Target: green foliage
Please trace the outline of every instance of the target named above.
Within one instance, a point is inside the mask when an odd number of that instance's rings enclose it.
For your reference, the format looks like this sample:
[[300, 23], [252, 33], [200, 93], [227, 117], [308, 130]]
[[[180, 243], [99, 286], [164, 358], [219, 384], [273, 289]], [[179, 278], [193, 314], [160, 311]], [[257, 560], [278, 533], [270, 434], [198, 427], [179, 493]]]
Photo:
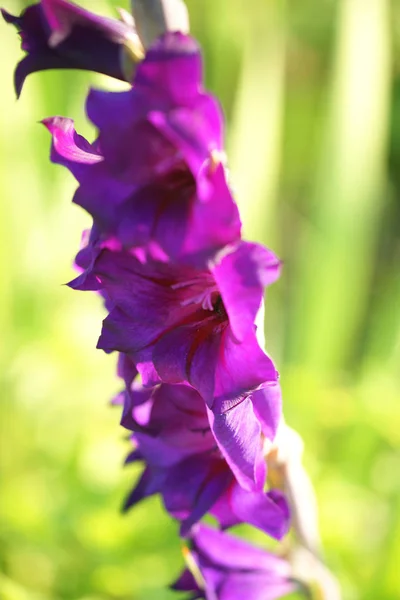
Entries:
[[[227, 140], [232, 180], [244, 216], [246, 236], [269, 244], [285, 261], [282, 280], [269, 291], [267, 306], [267, 347], [280, 367], [286, 420], [302, 434], [306, 444], [305, 461], [316, 487], [327, 562], [340, 579], [347, 599], [391, 600], [398, 597], [400, 548], [400, 418], [399, 399], [400, 319], [399, 233], [400, 145], [399, 4], [388, 0], [353, 1], [335, 0], [188, 0], [193, 30], [205, 49], [207, 86], [221, 98], [228, 119]], [[118, 510], [137, 471], [121, 468], [128, 446], [118, 425], [119, 414], [106, 403], [118, 389], [113, 358], [95, 350], [103, 309], [95, 295], [76, 293], [61, 285], [72, 277], [71, 260], [79, 244], [80, 231], [90, 224], [85, 214], [70, 204], [75, 182], [62, 169], [48, 164], [49, 135], [37, 122], [45, 116], [60, 114], [74, 117], [82, 134], [93, 135], [82, 108], [88, 84], [109, 87], [114, 82], [83, 73], [44, 73], [31, 76], [18, 104], [12, 90], [12, 70], [20, 54], [14, 30], [1, 24], [0, 76], [3, 83], [0, 116], [1, 197], [0, 228], [2, 243], [0, 289], [0, 362], [2, 401], [0, 409], [0, 598], [7, 600], [167, 600], [177, 596], [165, 588], [182, 566], [176, 526], [165, 516], [157, 500], [152, 500], [123, 517]], [[84, 4], [95, 11], [111, 11], [112, 2], [88, 0]], [[8, 10], [17, 12], [23, 3], [3, 0]]]

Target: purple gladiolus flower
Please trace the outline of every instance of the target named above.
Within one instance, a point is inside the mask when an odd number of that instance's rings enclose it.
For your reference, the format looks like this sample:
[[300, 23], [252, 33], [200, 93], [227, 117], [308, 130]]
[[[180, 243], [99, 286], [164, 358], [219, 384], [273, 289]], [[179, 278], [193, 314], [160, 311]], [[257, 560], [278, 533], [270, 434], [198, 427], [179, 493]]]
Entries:
[[[182, 523], [181, 534], [187, 535], [191, 527], [209, 511], [217, 518], [221, 526], [226, 528], [244, 522], [251, 524], [272, 536], [279, 539], [287, 532], [289, 517], [286, 501], [281, 493], [275, 490], [264, 494], [263, 489], [253, 492], [244, 490], [236, 481], [232, 471], [219, 449], [211, 430], [204, 402], [195, 390], [186, 385], [162, 385], [150, 390], [134, 385], [124, 393], [123, 425], [134, 432], [133, 441], [137, 449], [128, 457], [128, 462], [143, 460], [146, 465], [144, 472], [126, 502], [126, 509], [154, 493], [161, 493], [167, 510]], [[240, 411], [241, 420], [256, 420], [250, 403], [244, 407], [244, 403], [231, 411]], [[261, 437], [260, 432], [256, 440], [242, 439], [242, 444], [250, 454], [255, 445], [261, 450]], [[260, 459], [259, 469], [263, 472], [263, 484], [265, 480], [264, 460], [260, 451], [253, 460]], [[243, 433], [238, 430], [237, 437]]]
[[18, 17], [12, 15], [2, 8], [3, 19], [17, 27], [22, 40], [22, 48], [27, 54], [18, 65], [15, 72], [15, 90], [19, 97], [26, 77], [33, 72], [51, 69], [78, 69], [98, 72], [126, 81], [122, 65], [122, 48], [127, 45], [138, 46], [139, 42], [133, 26], [124, 22], [96, 15], [65, 0], [41, 0], [40, 3], [30, 6]]
[[170, 33], [159, 39], [138, 66], [133, 88], [125, 93], [93, 91], [88, 96], [87, 111], [90, 119], [99, 129], [99, 139], [92, 145], [74, 132], [72, 120], [57, 118], [44, 121], [53, 135], [52, 160], [69, 168], [80, 184], [73, 201], [86, 209], [93, 217], [96, 228], [103, 239], [115, 237], [127, 248], [133, 248], [158, 260], [186, 262], [201, 266], [220, 249], [239, 240], [241, 227], [238, 210], [227, 184], [221, 157], [223, 153], [222, 113], [216, 100], [202, 90], [201, 52], [194, 40], [182, 34]]
[[277, 382], [277, 373], [271, 360], [258, 345], [254, 320], [262, 302], [264, 286], [274, 282], [279, 275], [280, 263], [274, 254], [260, 245], [242, 242], [216, 259], [207, 271], [155, 261], [142, 262], [130, 252], [105, 249], [94, 250], [94, 259], [83, 279], [80, 275], [70, 286], [79, 289], [96, 289], [101, 290], [111, 310], [104, 322], [98, 347], [110, 352], [115, 350], [129, 354], [133, 358], [146, 386], [161, 382], [172, 383], [188, 382], [198, 390], [214, 414], [221, 414], [240, 403], [247, 394], [265, 384]]
[[296, 590], [296, 584], [290, 579], [291, 573], [290, 565], [283, 559], [273, 555], [259, 548], [223, 532], [211, 528], [205, 525], [199, 525], [192, 537], [192, 549], [188, 552], [188, 564], [193, 568], [193, 574], [189, 569], [185, 570], [172, 587], [175, 591], [189, 592], [191, 600], [201, 599], [210, 600], [275, 600]]
[[279, 384], [268, 385], [245, 398], [241, 403], [224, 414], [215, 416], [211, 411], [206, 409], [203, 398], [192, 388], [186, 385], [162, 385], [152, 389], [147, 389], [135, 383], [136, 369], [127, 355], [121, 355], [119, 371], [126, 384], [126, 389], [119, 400], [124, 406], [122, 425], [135, 432], [135, 440], [140, 443], [140, 447], [149, 464], [157, 466], [167, 466], [180, 462], [195, 454], [213, 453], [217, 446], [231, 469], [238, 482], [245, 488], [263, 490], [266, 474], [266, 467], [263, 452], [263, 438], [274, 439], [279, 423], [281, 411], [281, 400]]

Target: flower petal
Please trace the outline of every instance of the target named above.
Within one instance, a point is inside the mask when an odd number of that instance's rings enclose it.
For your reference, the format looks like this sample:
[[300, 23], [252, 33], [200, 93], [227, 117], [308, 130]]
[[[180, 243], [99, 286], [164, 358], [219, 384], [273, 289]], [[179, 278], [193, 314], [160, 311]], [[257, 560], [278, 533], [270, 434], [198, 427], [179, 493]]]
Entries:
[[239, 485], [235, 485], [230, 492], [230, 500], [232, 511], [238, 518], [240, 522], [247, 523], [263, 531], [274, 538], [279, 540], [288, 532], [290, 516], [288, 505], [284, 496], [281, 492], [275, 490], [268, 493], [252, 493], [242, 489]]
[[171, 586], [170, 584], [170, 588], [175, 591], [179, 591], [186, 592], [199, 590], [197, 584], [191, 572], [187, 568]]
[[232, 475], [228, 469], [223, 469], [220, 471], [212, 472], [202, 486], [197, 496], [192, 510], [188, 517], [181, 523], [180, 535], [184, 537], [188, 536], [192, 527], [206, 514], [224, 493], [232, 480]]
[[293, 582], [286, 578], [282, 578], [279, 574], [269, 573], [260, 573], [254, 572], [252, 573], [233, 573], [227, 577], [219, 590], [218, 600], [243, 600], [244, 597], [247, 600], [276, 600], [296, 590]]
[[196, 178], [205, 164], [210, 162], [212, 151], [222, 151], [222, 127], [223, 117], [222, 112], [216, 100], [210, 96], [201, 93], [189, 108], [177, 108], [166, 113], [155, 110], [151, 111], [148, 116], [149, 120], [181, 153], [193, 174]]
[[240, 485], [247, 490], [262, 490], [265, 482], [266, 470], [265, 463], [262, 453], [261, 428], [253, 412], [250, 398], [248, 397], [235, 407], [223, 414], [215, 414], [209, 409], [208, 414], [211, 428], [220, 450]]
[[279, 383], [270, 383], [261, 389], [254, 392], [251, 396], [251, 400], [253, 405], [253, 409], [256, 416], [261, 425], [263, 434], [272, 442], [274, 439], [282, 416], [281, 403], [281, 391]]
[[221, 327], [219, 332], [212, 322], [203, 323], [193, 315], [193, 323], [177, 327], [164, 334], [154, 346], [153, 357], [155, 367], [161, 379], [168, 383], [177, 383], [186, 381], [198, 390], [209, 407], [217, 414], [224, 413], [242, 401], [245, 396], [265, 382], [276, 380], [277, 374], [272, 362], [259, 347], [254, 332], [250, 331], [242, 343], [237, 343], [228, 326]]
[[254, 323], [264, 295], [264, 287], [271, 284], [279, 277], [280, 269], [280, 262], [273, 252], [261, 245], [242, 241], [233, 251], [224, 255], [212, 270], [228, 315], [233, 333], [238, 340], [242, 340], [250, 328]]
[[52, 135], [52, 145], [51, 158], [52, 162], [66, 166], [79, 181], [87, 170], [85, 167], [95, 164], [103, 160], [101, 154], [83, 137], [77, 134], [74, 127], [74, 120], [60, 117], [46, 118], [42, 122]]
[[273, 362], [260, 348], [257, 341], [254, 328], [249, 330], [240, 343], [236, 339], [230, 327], [226, 327], [221, 336], [220, 351], [216, 362], [215, 375], [214, 401], [212, 405], [212, 410], [217, 413], [223, 413], [236, 404], [246, 395], [266, 382], [275, 382], [277, 378], [277, 373]]
[[96, 15], [64, 0], [43, 0], [39, 3], [29, 7], [17, 17], [2, 9], [3, 19], [17, 27], [22, 39], [22, 48], [29, 54], [18, 64], [15, 74], [15, 90], [19, 97], [25, 80], [30, 73], [50, 69], [79, 69], [99, 72], [125, 81], [120, 53], [124, 43], [138, 43], [137, 37], [132, 28], [120, 21]]
[[180, 520], [184, 520], [188, 518], [195, 506], [197, 497], [210, 473], [210, 462], [209, 455], [201, 455], [190, 457], [171, 468], [166, 470], [167, 476], [162, 490], [163, 500], [166, 508], [171, 515]]
[[100, 253], [94, 267], [94, 271], [105, 292], [115, 307], [104, 322], [103, 330], [100, 347], [107, 350], [118, 350], [132, 354], [156, 342], [163, 333], [178, 324], [185, 319], [192, 319], [193, 310], [191, 306], [182, 306], [180, 302], [180, 290], [174, 289], [174, 284], [182, 270], [174, 268], [169, 265], [148, 262], [144, 265], [131, 254], [124, 252], [113, 252], [105, 250]]
[[187, 105], [191, 106], [197, 101], [202, 80], [202, 65], [200, 48], [195, 40], [191, 37], [178, 32], [167, 32], [156, 41], [148, 51], [145, 58], [138, 67], [135, 79], [135, 85], [146, 89], [148, 95], [159, 98], [158, 102], [164, 100], [169, 102], [169, 106], [180, 105]]
[[212, 406], [214, 399], [214, 389], [215, 369], [219, 351], [220, 341], [220, 335], [213, 335], [213, 330], [201, 329], [198, 321], [193, 324], [183, 325], [175, 328], [165, 334], [154, 346], [153, 357], [155, 367], [162, 380], [168, 383], [178, 383], [186, 381], [192, 384], [200, 393], [208, 405]]
[[146, 467], [141, 476], [138, 482], [127, 498], [122, 509], [125, 511], [129, 509], [144, 499], [160, 492], [165, 481], [166, 475], [165, 470]]
[[196, 179], [196, 198], [192, 203], [190, 219], [188, 223], [188, 231], [184, 249], [186, 255], [195, 257], [200, 265], [199, 258], [204, 260], [213, 257], [218, 250], [228, 244], [234, 243], [240, 238], [241, 228], [241, 223], [237, 206], [228, 187], [223, 166], [219, 164], [210, 174], [209, 169], [203, 169]]
[[267, 573], [276, 573], [282, 576], [289, 575], [290, 572], [288, 563], [280, 558], [269, 553], [263, 549], [253, 545], [241, 539], [203, 524], [199, 524], [194, 533], [193, 538], [194, 549], [198, 553], [201, 559], [203, 558], [224, 569], [235, 570], [263, 571]]

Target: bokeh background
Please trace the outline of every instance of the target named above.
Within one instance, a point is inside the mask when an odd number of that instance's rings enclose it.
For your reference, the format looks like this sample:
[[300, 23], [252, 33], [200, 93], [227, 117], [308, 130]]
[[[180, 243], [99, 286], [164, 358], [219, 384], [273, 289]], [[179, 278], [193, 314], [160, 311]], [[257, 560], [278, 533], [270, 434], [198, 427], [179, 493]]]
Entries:
[[[286, 419], [305, 438], [305, 462], [315, 484], [320, 508], [320, 524], [328, 563], [341, 582], [346, 600], [394, 600], [400, 598], [400, 370], [400, 2], [383, 0], [188, 0], [193, 31], [204, 47], [207, 87], [220, 97], [227, 116], [227, 143], [232, 181], [242, 210], [247, 238], [268, 243], [284, 260], [283, 278], [269, 291], [267, 303], [267, 346], [280, 368]], [[84, 116], [83, 104], [88, 85], [117, 87], [111, 80], [80, 72], [47, 73], [30, 76], [18, 104], [12, 88], [12, 70], [21, 55], [15, 30], [0, 23], [0, 127], [0, 241], [1, 398], [0, 411], [0, 599], [5, 600], [167, 600], [179, 597], [165, 588], [182, 566], [176, 526], [163, 512], [158, 499], [151, 499], [124, 517], [118, 510], [137, 473], [121, 467], [128, 446], [119, 424], [119, 410], [109, 406], [109, 400], [118, 390], [114, 358], [95, 350], [103, 309], [96, 295], [77, 293], [62, 285], [73, 276], [71, 262], [89, 218], [70, 202], [75, 185], [69, 173], [48, 163], [49, 135], [37, 122], [44, 117], [57, 114], [73, 117], [81, 133], [94, 135]], [[81, 4], [97, 12], [112, 13], [113, 2], [89, 0]], [[28, 2], [3, 0], [8, 10], [17, 14]]]

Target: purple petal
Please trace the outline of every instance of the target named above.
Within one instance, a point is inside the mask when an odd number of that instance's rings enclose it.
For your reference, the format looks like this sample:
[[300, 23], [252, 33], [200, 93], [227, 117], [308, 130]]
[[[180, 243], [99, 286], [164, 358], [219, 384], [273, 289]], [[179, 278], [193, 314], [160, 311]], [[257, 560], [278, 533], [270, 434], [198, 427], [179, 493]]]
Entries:
[[180, 520], [187, 519], [196, 503], [196, 500], [204, 484], [210, 475], [210, 457], [206, 455], [191, 457], [169, 469], [163, 489], [163, 499], [166, 508], [171, 515]]
[[[115, 178], [115, 191], [107, 179], [97, 186], [95, 177], [78, 191], [74, 201], [88, 210], [102, 227], [106, 227], [107, 218], [125, 246], [143, 248], [153, 242], [153, 251], [177, 261], [202, 266], [222, 247], [239, 239], [241, 226], [238, 210], [226, 182], [223, 165], [215, 161], [215, 153], [222, 149], [222, 114], [216, 100], [202, 92], [200, 55], [197, 45], [189, 38], [180, 34], [166, 34], [149, 51], [138, 69], [133, 89], [124, 93], [116, 93], [92, 91], [87, 99], [87, 111], [90, 119], [99, 129], [99, 142], [110, 177]], [[107, 207], [119, 207], [117, 215], [112, 210], [106, 215]]]
[[267, 573], [252, 573], [233, 573], [228, 576], [219, 590], [218, 596], [218, 600], [242, 600], [246, 597], [246, 600], [275, 600], [296, 590], [294, 583], [287, 579], [275, 574]]
[[199, 590], [197, 584], [193, 576], [187, 568], [179, 577], [179, 578], [169, 587], [175, 591], [179, 591], [186, 592]]
[[134, 83], [138, 87], [146, 89], [147, 93], [168, 101], [171, 108], [175, 105], [181, 105], [192, 106], [198, 99], [202, 83], [202, 65], [200, 48], [195, 40], [191, 37], [178, 32], [167, 32], [156, 41], [148, 51], [144, 60], [138, 67]]
[[207, 479], [198, 493], [193, 509], [187, 518], [181, 523], [180, 535], [184, 537], [189, 535], [191, 529], [212, 507], [224, 493], [232, 481], [232, 475], [228, 469], [223, 469], [212, 473]]
[[118, 358], [117, 369], [117, 374], [124, 382], [127, 388], [130, 389], [131, 385], [136, 378], [138, 373], [134, 362], [130, 356], [125, 354], [120, 354]]
[[254, 328], [250, 329], [239, 344], [229, 326], [222, 332], [220, 351], [216, 365], [215, 374], [214, 402], [211, 409], [217, 413], [222, 413], [238, 403], [247, 394], [266, 382], [275, 382], [277, 378], [277, 373], [272, 361], [260, 348], [256, 338]]
[[196, 178], [206, 161], [210, 161], [212, 152], [222, 150], [222, 127], [223, 117], [221, 109], [215, 99], [202, 93], [196, 98], [196, 102], [189, 108], [180, 108], [166, 113], [159, 111], [151, 111], [148, 116], [149, 120], [181, 153], [189, 167]]
[[153, 357], [155, 367], [162, 380], [169, 383], [187, 381], [200, 392], [207, 404], [216, 414], [225, 412], [242, 401], [243, 397], [264, 383], [270, 381], [275, 381], [277, 376], [275, 368], [272, 362], [259, 347], [254, 331], [250, 331], [242, 343], [237, 343], [228, 326], [220, 327], [220, 331], [211, 323], [204, 323], [201, 329], [193, 316], [194, 323], [175, 328], [164, 335], [154, 346]]
[[95, 269], [96, 275], [110, 299], [116, 307], [105, 320], [102, 335], [98, 346], [108, 351], [118, 349], [123, 352], [134, 353], [156, 342], [163, 332], [174, 326], [186, 317], [191, 320], [193, 311], [191, 306], [183, 307], [179, 301], [180, 297], [179, 290], [174, 289], [176, 270], [169, 266], [147, 263], [143, 265], [129, 253], [103, 251], [96, 262]]
[[256, 315], [261, 305], [264, 293], [264, 287], [274, 282], [279, 276], [281, 263], [271, 251], [261, 245], [247, 242], [241, 242], [234, 251], [224, 255], [220, 262], [216, 264], [212, 271], [221, 294], [224, 305], [228, 314], [233, 333], [238, 340], [242, 340], [255, 321]]
[[87, 97], [86, 110], [90, 120], [99, 128], [99, 143], [111, 173], [125, 182], [139, 186], [153, 181], [155, 176], [167, 172], [166, 166], [177, 162], [177, 149], [148, 121], [149, 101], [148, 94], [142, 95], [135, 87], [131, 90], [126, 92], [106, 92], [92, 89]]
[[72, 33], [74, 27], [78, 25], [88, 29], [88, 33], [93, 30], [104, 34], [108, 39], [122, 44], [128, 38], [132, 37], [134, 32], [125, 22], [106, 17], [102, 17], [65, 0], [41, 0], [40, 6], [45, 17], [48, 25], [53, 33], [58, 32], [57, 39], [51, 39], [52, 46], [60, 43]]
[[137, 484], [127, 498], [122, 509], [125, 511], [129, 509], [144, 499], [161, 491], [167, 475], [166, 471], [159, 469], [151, 469], [147, 466]]
[[262, 452], [261, 430], [260, 425], [253, 412], [250, 398], [246, 398], [240, 404], [223, 414], [216, 415], [210, 409], [208, 412], [211, 429], [218, 444], [220, 450], [240, 485], [247, 490], [262, 490], [265, 482], [266, 472], [265, 463]]
[[197, 260], [211, 257], [215, 255], [216, 251], [228, 244], [235, 243], [240, 237], [241, 223], [237, 206], [228, 187], [222, 165], [218, 165], [211, 174], [208, 169], [203, 169], [197, 178], [197, 198], [192, 204], [191, 220], [188, 224], [187, 238], [184, 249], [188, 256], [194, 255]]
[[143, 457], [139, 449], [136, 448], [131, 452], [128, 455], [125, 460], [124, 464], [127, 465], [137, 462], [143, 461]]
[[288, 532], [290, 516], [288, 505], [283, 494], [276, 490], [266, 494], [261, 492], [255, 493], [249, 492], [243, 489], [238, 485], [234, 485], [230, 491], [230, 496], [229, 498], [233, 514], [237, 516], [240, 522], [247, 523], [263, 531], [274, 538], [279, 540]]
[[52, 135], [52, 145], [51, 158], [52, 162], [66, 166], [79, 181], [86, 171], [85, 167], [101, 162], [103, 158], [85, 138], [77, 134], [74, 127], [74, 120], [60, 117], [46, 118], [42, 122]]
[[[149, 464], [162, 467], [169, 467], [176, 464], [185, 458], [185, 453], [184, 449], [174, 447], [166, 443], [164, 439], [136, 432], [135, 437], [143, 455]], [[191, 454], [190, 448], [186, 453]]]
[[42, 0], [42, 2], [29, 7], [17, 18], [2, 9], [3, 19], [16, 26], [22, 39], [22, 48], [29, 54], [18, 64], [15, 74], [15, 87], [19, 97], [26, 77], [33, 72], [50, 69], [80, 69], [98, 72], [120, 79], [126, 80], [121, 67], [120, 53], [122, 45], [134, 36], [133, 30], [123, 22], [96, 15], [64, 0]]
[[124, 395], [123, 411], [121, 418], [121, 425], [127, 429], [135, 432], [144, 431], [150, 419], [152, 407], [153, 406], [152, 389], [141, 388], [137, 390], [131, 389], [125, 390]]
[[156, 343], [153, 353], [153, 358], [156, 370], [163, 381], [170, 383], [178, 383], [186, 381], [192, 384], [200, 393], [206, 402], [212, 405], [214, 397], [214, 389], [215, 369], [220, 343], [220, 335], [213, 335], [213, 330], [200, 330], [198, 321], [191, 325], [183, 325], [168, 332]]
[[118, 221], [118, 237], [125, 247], [143, 247], [151, 248], [151, 244], [156, 244], [160, 248], [159, 253], [173, 259], [179, 258], [183, 252], [186, 241], [190, 236], [190, 217], [192, 200], [195, 190], [193, 181], [185, 180], [175, 186], [167, 181], [161, 181], [142, 187], [136, 192], [122, 205], [117, 217]]
[[232, 507], [230, 500], [230, 490], [220, 496], [217, 501], [212, 507], [210, 514], [215, 518], [218, 523], [220, 528], [224, 530], [232, 527], [241, 523], [241, 519], [233, 512]]
[[212, 528], [200, 523], [197, 527], [193, 536], [194, 548], [201, 558], [205, 558], [215, 565], [225, 569], [234, 570], [264, 571], [267, 573], [274, 573], [284, 576], [288, 576], [290, 572], [288, 563], [260, 548], [224, 532]]
[[256, 416], [261, 425], [262, 431], [266, 438], [272, 441], [274, 440], [282, 415], [281, 404], [282, 406], [281, 391], [279, 383], [277, 382], [268, 384], [260, 390], [258, 390], [251, 395], [251, 400], [253, 405], [253, 409]]

